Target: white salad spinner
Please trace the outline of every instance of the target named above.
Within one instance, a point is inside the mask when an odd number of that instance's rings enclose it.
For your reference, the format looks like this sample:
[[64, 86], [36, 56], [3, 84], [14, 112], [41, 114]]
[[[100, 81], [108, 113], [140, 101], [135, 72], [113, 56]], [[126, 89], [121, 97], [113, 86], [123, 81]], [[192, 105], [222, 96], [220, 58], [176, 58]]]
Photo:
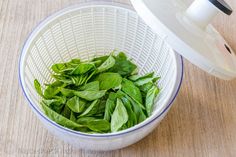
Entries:
[[205, 71], [213, 75], [222, 79], [228, 80], [232, 79], [236, 77], [236, 55], [224, 39], [214, 28], [210, 23], [215, 16], [220, 12], [223, 12], [228, 15], [232, 14], [232, 10], [228, 4], [223, 0], [195, 0], [190, 6], [186, 6], [181, 0], [131, 0], [132, 3], [137, 12], [148, 25], [157, 33], [162, 36], [165, 40], [176, 52], [180, 54], [191, 62], [199, 67]]
[[[220, 9], [230, 15], [231, 9], [223, 1], [209, 0], [197, 0], [188, 8], [178, 0], [132, 0], [133, 5], [138, 13], [138, 14], [129, 6], [124, 4], [100, 1], [79, 4], [62, 10], [48, 17], [39, 24], [30, 35], [23, 48], [19, 64], [19, 79], [25, 96], [29, 102], [32, 109], [47, 128], [54, 135], [78, 148], [94, 150], [112, 150], [122, 148], [132, 144], [138, 141], [147, 135], [155, 128], [168, 112], [180, 88], [183, 75], [183, 64], [180, 54], [204, 70], [214, 75], [224, 79], [233, 79], [236, 75], [236, 58], [232, 49], [209, 23]], [[44, 113], [40, 105], [40, 98], [35, 89], [33, 83], [36, 78], [42, 83], [52, 82], [50, 66], [57, 62], [69, 61], [72, 58], [79, 58], [86, 60], [109, 53], [115, 49], [125, 52], [138, 66], [140, 75], [154, 71], [157, 76], [161, 76], [158, 84], [161, 89], [160, 93], [155, 103], [154, 109], [152, 115], [143, 122], [131, 128], [116, 133], [100, 134], [87, 134], [72, 130], [59, 125], [47, 117]], [[175, 53], [176, 50], [179, 54]]]

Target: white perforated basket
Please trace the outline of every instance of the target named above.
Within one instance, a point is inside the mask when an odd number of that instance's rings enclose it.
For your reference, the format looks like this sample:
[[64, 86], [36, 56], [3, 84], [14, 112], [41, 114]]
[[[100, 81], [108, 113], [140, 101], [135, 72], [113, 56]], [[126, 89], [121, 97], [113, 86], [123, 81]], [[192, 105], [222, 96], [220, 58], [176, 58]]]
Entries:
[[[100, 3], [88, 3], [68, 8], [54, 14], [45, 20], [33, 31], [25, 44], [21, 55], [20, 64], [20, 81], [25, 95], [29, 102], [33, 110], [50, 131], [66, 141], [80, 148], [99, 150], [104, 150], [117, 149], [131, 144], [139, 140], [151, 132], [167, 112], [177, 93], [181, 83], [182, 75], [182, 64], [181, 57], [175, 53], [164, 41], [162, 37], [154, 33], [138, 16], [129, 6], [113, 3], [98, 2]], [[91, 135], [78, 132], [65, 128], [57, 124], [46, 117], [41, 109], [39, 102], [40, 98], [35, 91], [33, 84], [34, 79], [37, 78], [42, 84], [52, 82], [50, 66], [55, 63], [67, 61], [73, 58], [80, 58], [84, 60], [93, 59], [91, 58], [109, 53], [115, 49], [124, 52], [138, 65], [140, 74], [144, 74], [154, 71], [157, 76], [162, 76], [158, 84], [161, 89], [160, 95], [156, 101], [154, 111], [151, 117], [140, 124], [126, 130], [117, 133], [105, 134], [97, 134]]]

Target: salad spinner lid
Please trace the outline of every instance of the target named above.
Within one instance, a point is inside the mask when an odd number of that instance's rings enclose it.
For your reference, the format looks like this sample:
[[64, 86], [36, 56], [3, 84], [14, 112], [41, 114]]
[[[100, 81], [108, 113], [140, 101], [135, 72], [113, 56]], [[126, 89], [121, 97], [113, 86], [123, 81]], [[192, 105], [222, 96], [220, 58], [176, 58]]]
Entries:
[[141, 18], [157, 33], [161, 35], [164, 39], [174, 50], [194, 64], [202, 69], [207, 72], [213, 75], [222, 79], [228, 80], [236, 78], [236, 55], [228, 44], [224, 39], [214, 28], [210, 23], [213, 18], [221, 11], [228, 15], [232, 14], [232, 10], [228, 4], [223, 0], [195, 0], [190, 6], [186, 6], [183, 0], [131, 0], [133, 6]]

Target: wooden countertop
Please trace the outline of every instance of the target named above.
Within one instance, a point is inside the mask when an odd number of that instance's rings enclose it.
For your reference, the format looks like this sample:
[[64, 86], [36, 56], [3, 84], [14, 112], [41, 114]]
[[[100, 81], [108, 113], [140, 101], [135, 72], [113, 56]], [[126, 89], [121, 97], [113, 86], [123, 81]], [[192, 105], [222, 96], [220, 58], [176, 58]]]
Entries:
[[[185, 69], [183, 85], [175, 102], [167, 116], [155, 130], [150, 135], [139, 142], [131, 146], [124, 149], [108, 152], [94, 152], [81, 150], [77, 150], [52, 136], [43, 126], [29, 107], [20, 87], [18, 81], [18, 61], [21, 49], [25, 40], [36, 24], [50, 14], [69, 5], [78, 3], [81, 0], [1, 0], [0, 3], [0, 156], [83, 156], [100, 157], [121, 156], [150, 157], [154, 156], [171, 157], [190, 157], [194, 156], [199, 157], [236, 157], [236, 80], [232, 81], [223, 81], [209, 75], [187, 61], [185, 61]], [[236, 52], [236, 11], [230, 17], [219, 15], [214, 24]], [[236, 10], [236, 0], [227, 0], [232, 6]], [[121, 1], [129, 3], [127, 0], [119, 0]]]

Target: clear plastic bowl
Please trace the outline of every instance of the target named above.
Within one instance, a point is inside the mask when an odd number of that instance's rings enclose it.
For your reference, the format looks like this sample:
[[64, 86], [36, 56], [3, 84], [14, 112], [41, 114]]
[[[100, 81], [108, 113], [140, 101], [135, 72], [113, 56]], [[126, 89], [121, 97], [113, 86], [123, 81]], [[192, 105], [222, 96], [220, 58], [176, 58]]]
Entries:
[[[150, 133], [164, 117], [170, 108], [178, 92], [181, 85], [183, 74], [183, 67], [182, 58], [171, 49], [165, 42], [165, 38], [153, 32], [142, 20], [130, 6], [118, 3], [106, 2], [91, 2], [77, 5], [60, 11], [52, 15], [40, 23], [29, 36], [23, 48], [19, 64], [19, 79], [25, 96], [29, 102], [31, 108], [49, 131], [61, 139], [69, 143], [78, 148], [94, 150], [113, 150], [128, 146], [138, 141]], [[54, 81], [50, 76], [52, 72], [49, 67], [56, 62], [68, 61], [72, 58], [80, 58], [86, 60], [109, 53], [115, 49], [125, 52], [138, 66], [140, 75], [154, 71], [157, 76], [162, 76], [158, 84], [161, 88], [160, 94], [155, 102], [154, 110], [151, 116], [143, 122], [131, 128], [116, 133], [102, 134], [87, 134], [72, 130], [59, 125], [47, 117], [44, 113], [39, 103], [40, 99], [35, 90], [33, 84], [35, 77], [42, 83]]]

